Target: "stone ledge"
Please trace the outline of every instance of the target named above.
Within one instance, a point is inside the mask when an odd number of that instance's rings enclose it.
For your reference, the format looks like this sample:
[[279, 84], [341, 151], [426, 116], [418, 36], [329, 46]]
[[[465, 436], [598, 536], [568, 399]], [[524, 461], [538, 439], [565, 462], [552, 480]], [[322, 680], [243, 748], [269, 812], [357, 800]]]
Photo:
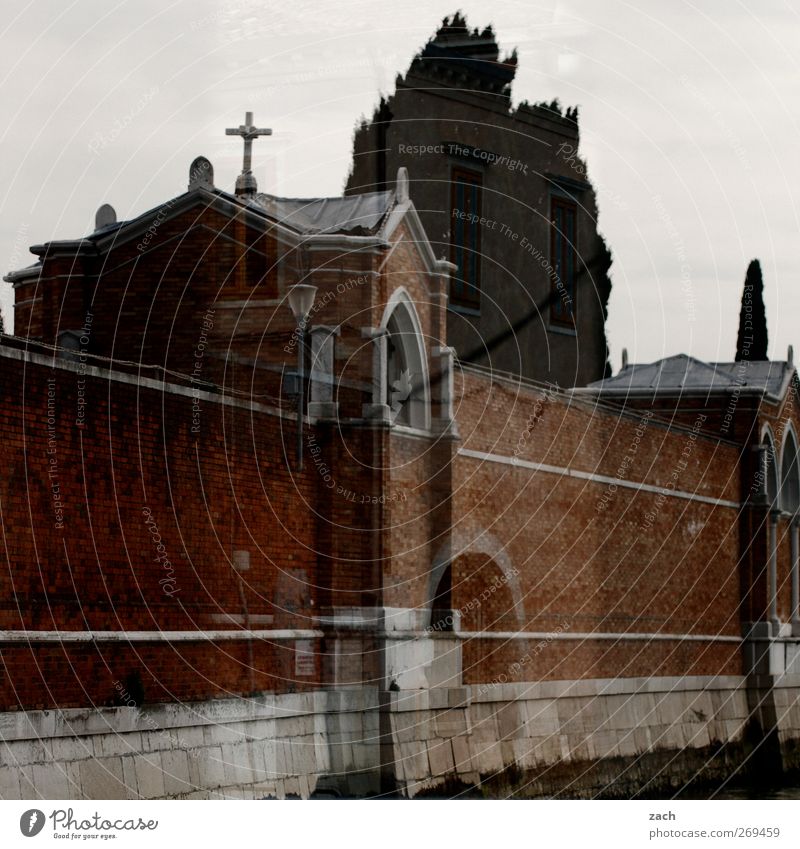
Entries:
[[[588, 679], [564, 681], [521, 682], [492, 685], [468, 685], [473, 703], [522, 700], [533, 700], [572, 697], [587, 697], [654, 693], [678, 691], [733, 690], [746, 690], [746, 678], [742, 676], [702, 676], [670, 677], [664, 676], [648, 678]], [[800, 681], [797, 685], [788, 682], [786, 686], [800, 686]]]
[[377, 708], [377, 688], [366, 688], [339, 692], [317, 691], [259, 697], [255, 699], [226, 699], [178, 704], [146, 705], [142, 708], [124, 707], [90, 709], [74, 708], [24, 712], [20, 711], [0, 713], [0, 740], [7, 742], [47, 738], [76, 737], [133, 732], [159, 732], [165, 729], [250, 723], [270, 719], [287, 719], [341, 711], [371, 710]]

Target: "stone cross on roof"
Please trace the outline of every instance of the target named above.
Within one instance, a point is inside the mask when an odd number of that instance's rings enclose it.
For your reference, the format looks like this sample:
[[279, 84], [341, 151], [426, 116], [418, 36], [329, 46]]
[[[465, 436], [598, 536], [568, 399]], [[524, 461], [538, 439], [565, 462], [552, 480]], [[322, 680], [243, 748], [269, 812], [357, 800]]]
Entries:
[[238, 135], [244, 139], [244, 153], [242, 173], [236, 179], [236, 196], [254, 196], [257, 190], [256, 180], [251, 170], [252, 146], [252, 141], [259, 136], [271, 135], [273, 130], [258, 128], [253, 125], [253, 112], [246, 112], [245, 123], [237, 128], [227, 128], [225, 132], [227, 136]]

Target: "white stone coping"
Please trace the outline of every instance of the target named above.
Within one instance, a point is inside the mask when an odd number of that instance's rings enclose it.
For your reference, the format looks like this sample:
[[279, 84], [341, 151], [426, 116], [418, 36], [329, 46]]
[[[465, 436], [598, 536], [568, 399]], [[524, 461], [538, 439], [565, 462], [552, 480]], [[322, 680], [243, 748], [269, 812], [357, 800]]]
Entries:
[[[552, 642], [557, 641], [632, 641], [701, 642], [723, 642], [739, 644], [745, 642], [740, 636], [720, 634], [685, 634], [654, 632], [554, 632], [512, 631], [472, 631], [435, 629], [427, 630], [399, 630], [376, 632], [376, 637], [398, 640], [418, 640], [426, 637], [465, 640], [531, 640]], [[346, 627], [341, 622], [339, 627]], [[794, 642], [800, 642], [796, 637]]]
[[[663, 693], [718, 691], [747, 691], [747, 680], [745, 676], [655, 676], [649, 677], [563, 680], [493, 684], [489, 682], [458, 687], [414, 691], [410, 690], [389, 693], [392, 711], [416, 711], [457, 706], [466, 707], [470, 703], [527, 701], [567, 698], [599, 698], [610, 696]], [[800, 676], [796, 676], [795, 686], [800, 686]]]
[[[367, 617], [320, 617], [320, 623], [330, 626], [367, 632], [379, 638], [409, 640], [436, 637], [465, 640], [482, 639], [490, 640], [605, 641], [658, 641], [743, 643], [741, 636], [718, 634], [676, 634], [657, 632], [569, 632], [428, 630], [378, 629], [377, 624], [386, 625], [372, 613]], [[118, 642], [187, 642], [252, 640], [281, 641], [322, 638], [326, 633], [316, 629], [219, 629], [187, 631], [59, 631], [37, 630], [0, 630], [0, 643], [20, 643], [43, 642], [66, 643]], [[797, 638], [788, 638], [784, 641], [800, 642]]]
[[323, 631], [307, 629], [220, 629], [216, 630], [173, 631], [58, 631], [36, 630], [0, 630], [0, 643], [19, 643], [42, 642], [69, 643], [113, 642], [191, 642], [244, 640], [285, 641], [320, 638], [324, 636]]
[[583, 641], [600, 640], [623, 641], [669, 641], [692, 642], [720, 642], [743, 643], [742, 639], [739, 635], [709, 634], [686, 634], [655, 632], [542, 632], [516, 631], [455, 631], [454, 636], [463, 639], [484, 639], [505, 640], [522, 639], [556, 641], [561, 640]]
[[89, 707], [0, 713], [0, 741], [7, 743], [18, 740], [143, 732], [157, 732], [173, 728], [246, 724], [239, 733], [243, 742], [248, 738], [247, 723], [302, 717], [312, 719], [316, 715], [335, 712], [357, 713], [378, 708], [377, 689], [373, 687], [358, 690], [336, 691], [315, 690], [308, 692], [206, 700], [201, 702], [153, 704], [142, 707]]
[[363, 607], [334, 607], [331, 612], [314, 618], [315, 623], [336, 628], [366, 630], [382, 629], [388, 632], [423, 633], [424, 621], [431, 615], [428, 608], [416, 608], [375, 606]]
[[570, 468], [529, 461], [510, 456], [490, 453], [464, 448], [458, 448], [458, 455], [481, 461], [513, 466], [522, 469], [584, 480], [605, 485], [613, 485], [620, 488], [632, 489], [643, 492], [739, 510], [742, 505], [738, 502], [706, 496], [697, 493], [668, 488]]

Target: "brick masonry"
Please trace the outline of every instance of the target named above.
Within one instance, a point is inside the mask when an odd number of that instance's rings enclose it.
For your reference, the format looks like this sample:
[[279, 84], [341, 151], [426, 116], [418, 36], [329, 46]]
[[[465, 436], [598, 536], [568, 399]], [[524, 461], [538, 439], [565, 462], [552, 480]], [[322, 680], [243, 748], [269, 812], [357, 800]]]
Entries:
[[[65, 789], [58, 769], [77, 779], [68, 792], [91, 796], [105, 791], [80, 747], [91, 737], [91, 758], [107, 758], [124, 794], [310, 794], [319, 780], [351, 794], [384, 790], [412, 795], [481, 781], [499, 789], [520, 778], [532, 793], [605, 788], [618, 757], [645, 784], [665, 753], [686, 752], [685, 775], [718, 743], [725, 750], [716, 775], [742, 764], [751, 734], [777, 731], [783, 766], [793, 766], [799, 660], [793, 621], [789, 515], [777, 516], [777, 614], [771, 622], [768, 517], [753, 449], [768, 424], [781, 451], [790, 431], [800, 432], [795, 375], [779, 397], [741, 403], [732, 433], [721, 436], [714, 400], [687, 408], [665, 398], [650, 409], [462, 367], [446, 374], [446, 273], [432, 259], [412, 205], [394, 203], [382, 232], [340, 245], [310, 237], [317, 299], [311, 327], [336, 327], [329, 373], [312, 375], [312, 383], [330, 382], [333, 398], [302, 423], [305, 469], [297, 471], [297, 414], [281, 383], [281, 370], [296, 357], [285, 290], [299, 278], [284, 234], [256, 228], [240, 209], [229, 216], [199, 198], [182, 201], [143, 251], [121, 231], [103, 254], [57, 244], [44, 248], [40, 273], [17, 280], [17, 332], [0, 347], [0, 506], [7, 569], [0, 573], [0, 725], [12, 750], [3, 785], [25, 796]], [[189, 705], [213, 712], [218, 703], [247, 706], [253, 697], [298, 706], [301, 730], [266, 726], [218, 763], [232, 725], [251, 720], [230, 717], [201, 745]], [[65, 750], [45, 718], [35, 747], [18, 730], [19, 716], [74, 716], [87, 719], [73, 749]], [[121, 708], [131, 700], [158, 725], [180, 713], [182, 730], [152, 742]], [[391, 333], [395, 360], [412, 375], [413, 398], [399, 401], [387, 375]], [[297, 734], [314, 738], [314, 753], [289, 769], [284, 743]], [[566, 765], [605, 764], [578, 786]], [[390, 310], [414, 322], [414, 333], [390, 331]], [[63, 330], [78, 330], [79, 349], [63, 347]], [[91, 730], [108, 719], [116, 743]], [[396, 419], [407, 400], [418, 416]], [[543, 768], [551, 779], [530, 784]], [[662, 711], [650, 696], [664, 692]]]

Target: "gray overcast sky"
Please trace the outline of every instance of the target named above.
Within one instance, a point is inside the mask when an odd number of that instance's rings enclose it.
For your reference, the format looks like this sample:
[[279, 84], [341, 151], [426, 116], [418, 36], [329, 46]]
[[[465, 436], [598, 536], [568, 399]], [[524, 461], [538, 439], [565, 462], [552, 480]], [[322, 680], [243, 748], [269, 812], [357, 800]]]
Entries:
[[[5, 118], [0, 139], [0, 267], [4, 271], [31, 263], [27, 245], [91, 232], [97, 206], [109, 201], [122, 219], [154, 207], [185, 189], [191, 160], [201, 153], [213, 160], [217, 186], [231, 189], [241, 164], [241, 142], [224, 136], [225, 127], [241, 124], [246, 108], [275, 135], [255, 142], [254, 169], [262, 190], [291, 196], [340, 194], [350, 161], [352, 129], [360, 115], [367, 114], [446, 15], [461, 7], [473, 27], [493, 23], [502, 49], [519, 48], [520, 64], [513, 100], [559, 100], [581, 106], [582, 151], [598, 191], [600, 226], [614, 252], [609, 334], [615, 371], [624, 345], [634, 361], [648, 361], [683, 351], [708, 360], [733, 359], [741, 291], [748, 260], [759, 256], [764, 270], [771, 357], [784, 358], [788, 343], [800, 344], [800, 267], [796, 192], [799, 186], [800, 7], [778, 0], [761, 0], [749, 8], [732, 0], [706, 2], [586, 0], [523, 2], [341, 0], [336, 4], [305, 0], [280, 3], [257, 0], [157, 2], [35, 0], [27, 5], [5, 0], [0, 46], [0, 88]], [[9, 326], [12, 294], [5, 283], [0, 300]]]

